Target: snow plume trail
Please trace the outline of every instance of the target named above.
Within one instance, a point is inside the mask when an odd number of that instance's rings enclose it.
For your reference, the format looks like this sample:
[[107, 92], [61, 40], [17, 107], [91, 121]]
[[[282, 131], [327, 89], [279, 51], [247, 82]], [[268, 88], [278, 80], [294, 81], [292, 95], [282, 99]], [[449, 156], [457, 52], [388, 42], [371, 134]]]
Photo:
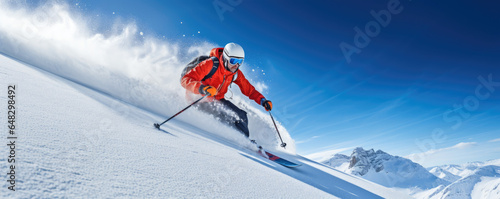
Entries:
[[[203, 54], [208, 54], [210, 49], [219, 45], [208, 42], [203, 42], [192, 45], [173, 42], [139, 34], [138, 27], [134, 22], [124, 23], [116, 21], [106, 30], [99, 32], [95, 26], [97, 22], [79, 11], [72, 8], [66, 3], [51, 1], [33, 8], [15, 1], [0, 0], [0, 52], [23, 61], [44, 70], [107, 94], [113, 97], [165, 117], [171, 116], [188, 104], [184, 99], [185, 91], [181, 86], [179, 81], [181, 72], [184, 67], [193, 57]], [[279, 148], [279, 140], [269, 115], [254, 107], [253, 102], [249, 100], [239, 92], [235, 92], [234, 103], [248, 111], [249, 115], [249, 126], [252, 139], [256, 139], [259, 143], [266, 147]], [[246, 138], [235, 130], [215, 122], [216, 119], [194, 110], [189, 110], [180, 115], [176, 119], [205, 130], [218, 137], [237, 142], [243, 145], [247, 145]], [[295, 153], [295, 145], [288, 132], [278, 123], [280, 132], [287, 145], [287, 152]]]

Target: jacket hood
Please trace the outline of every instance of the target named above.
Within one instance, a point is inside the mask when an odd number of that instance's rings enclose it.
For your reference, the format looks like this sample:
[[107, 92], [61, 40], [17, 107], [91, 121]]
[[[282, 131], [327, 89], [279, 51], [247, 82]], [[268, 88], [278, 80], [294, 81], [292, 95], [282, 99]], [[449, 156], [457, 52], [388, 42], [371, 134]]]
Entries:
[[220, 58], [219, 59], [220, 61], [222, 58], [223, 49], [225, 48], [213, 48], [211, 51], [209, 56], [214, 57]]

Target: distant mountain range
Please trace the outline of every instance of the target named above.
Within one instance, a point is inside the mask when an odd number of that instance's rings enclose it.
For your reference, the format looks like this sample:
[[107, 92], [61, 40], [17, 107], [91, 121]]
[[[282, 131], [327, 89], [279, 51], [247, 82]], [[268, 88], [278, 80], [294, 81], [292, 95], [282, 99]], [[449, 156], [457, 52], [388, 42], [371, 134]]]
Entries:
[[447, 186], [437, 186], [432, 192], [428, 193], [426, 198], [489, 198], [496, 199], [500, 198], [500, 165], [498, 160], [496, 161], [467, 163], [463, 165], [447, 165], [428, 168], [430, 172], [439, 177], [452, 183]]
[[391, 155], [381, 150], [376, 151], [372, 149], [368, 150], [359, 147], [354, 149], [350, 156], [341, 154], [337, 154], [322, 163], [344, 172], [362, 177], [373, 182], [389, 187], [401, 188], [408, 189], [413, 197], [420, 198], [500, 198], [500, 159], [486, 162], [475, 162], [462, 165], [448, 165], [431, 167], [426, 169], [419, 164], [405, 158]]

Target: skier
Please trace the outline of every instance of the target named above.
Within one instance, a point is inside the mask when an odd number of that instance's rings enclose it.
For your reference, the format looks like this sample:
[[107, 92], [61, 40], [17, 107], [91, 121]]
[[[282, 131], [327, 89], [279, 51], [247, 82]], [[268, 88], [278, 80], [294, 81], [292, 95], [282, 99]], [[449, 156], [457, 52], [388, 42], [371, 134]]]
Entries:
[[183, 75], [181, 79], [181, 84], [186, 90], [186, 95], [189, 101], [194, 93], [208, 96], [202, 101], [195, 105], [200, 110], [218, 117], [223, 122], [233, 126], [248, 138], [249, 134], [247, 113], [229, 101], [224, 98], [230, 84], [234, 81], [239, 87], [242, 93], [264, 107], [266, 111], [272, 110], [272, 103], [267, 99], [251, 85], [239, 68], [243, 63], [245, 57], [243, 48], [239, 45], [234, 43], [229, 43], [223, 48], [213, 48], [210, 53], [210, 58], [203, 60]]

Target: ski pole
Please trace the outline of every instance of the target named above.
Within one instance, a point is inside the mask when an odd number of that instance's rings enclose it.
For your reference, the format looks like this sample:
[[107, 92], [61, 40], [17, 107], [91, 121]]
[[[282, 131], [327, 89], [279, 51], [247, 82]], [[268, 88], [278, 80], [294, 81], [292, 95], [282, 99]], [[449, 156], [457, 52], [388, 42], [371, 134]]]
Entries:
[[286, 143], [284, 143], [282, 139], [276, 124], [274, 119], [271, 113], [271, 111], [269, 111], [269, 113], [273, 122], [277, 132], [282, 143], [280, 146], [284, 148], [286, 147]]
[[167, 122], [178, 115], [183, 112], [187, 109], [193, 105], [197, 103], [206, 97], [206, 95], [204, 96], [192, 103], [182, 110], [166, 120], [160, 124], [156, 123], [154, 123], [154, 126], [158, 129], [160, 129], [160, 126]]

